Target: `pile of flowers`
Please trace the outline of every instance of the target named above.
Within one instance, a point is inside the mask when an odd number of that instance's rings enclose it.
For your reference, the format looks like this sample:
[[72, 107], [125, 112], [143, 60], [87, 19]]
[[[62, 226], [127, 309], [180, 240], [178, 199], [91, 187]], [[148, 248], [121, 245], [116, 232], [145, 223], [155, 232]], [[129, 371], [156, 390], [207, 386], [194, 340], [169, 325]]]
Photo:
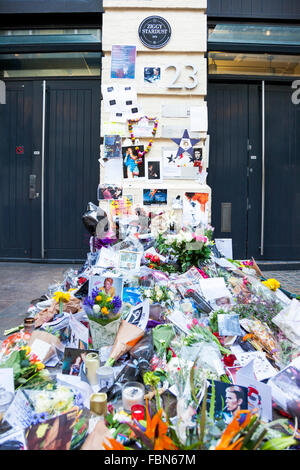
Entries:
[[148, 299], [150, 303], [151, 304], [158, 303], [162, 306], [168, 308], [172, 308], [174, 304], [175, 295], [168, 287], [161, 285], [154, 285], [156, 286], [145, 288], [141, 288], [141, 295], [144, 299]]
[[92, 291], [91, 295], [86, 298], [84, 302], [84, 307], [89, 319], [90, 319], [103, 326], [104, 326], [117, 319], [120, 317], [120, 312], [122, 305], [122, 301], [120, 297], [116, 296], [112, 297], [107, 295], [103, 292], [97, 288]]
[[203, 232], [204, 231], [200, 229], [193, 232], [188, 229], [183, 229], [176, 234], [160, 234], [156, 243], [156, 248], [158, 252], [164, 255], [168, 255], [170, 259], [174, 259], [176, 261], [179, 272], [185, 272], [192, 266], [200, 267], [202, 263], [208, 260], [211, 255], [211, 250], [213, 243]]

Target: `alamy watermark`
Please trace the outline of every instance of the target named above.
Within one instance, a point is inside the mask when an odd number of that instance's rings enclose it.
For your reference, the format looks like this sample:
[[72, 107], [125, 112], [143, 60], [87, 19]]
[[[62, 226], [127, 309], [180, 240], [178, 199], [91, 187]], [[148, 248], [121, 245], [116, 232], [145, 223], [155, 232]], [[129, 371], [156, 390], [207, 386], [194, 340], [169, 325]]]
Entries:
[[292, 89], [296, 90], [292, 93], [292, 102], [295, 106], [296, 105], [300, 104], [300, 80], [294, 80], [292, 84]]

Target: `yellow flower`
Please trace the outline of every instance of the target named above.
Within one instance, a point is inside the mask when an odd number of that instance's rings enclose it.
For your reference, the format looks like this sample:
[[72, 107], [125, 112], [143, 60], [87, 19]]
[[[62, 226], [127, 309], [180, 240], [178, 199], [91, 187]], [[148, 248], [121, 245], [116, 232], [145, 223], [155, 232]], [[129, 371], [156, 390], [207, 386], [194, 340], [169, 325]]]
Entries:
[[101, 301], [102, 300], [102, 296], [100, 295], [99, 295], [94, 299], [97, 301]]
[[70, 301], [70, 297], [71, 297], [70, 293], [66, 293], [59, 291], [58, 291], [54, 293], [53, 297], [58, 304], [61, 301], [66, 303]]
[[262, 284], [263, 284], [270, 289], [270, 290], [275, 291], [280, 287], [280, 283], [275, 279], [268, 279], [267, 281], [263, 281]]
[[101, 310], [101, 312], [105, 315], [107, 315], [109, 312], [107, 308], [105, 307], [104, 306]]
[[45, 365], [43, 363], [39, 362], [37, 364], [36, 362], [37, 370], [41, 370], [45, 368]]
[[107, 300], [108, 301], [110, 302], [112, 299], [112, 297], [108, 297]]
[[21, 350], [25, 350], [26, 351], [26, 355], [29, 355], [31, 351], [31, 348], [29, 346], [25, 346], [21, 348]]

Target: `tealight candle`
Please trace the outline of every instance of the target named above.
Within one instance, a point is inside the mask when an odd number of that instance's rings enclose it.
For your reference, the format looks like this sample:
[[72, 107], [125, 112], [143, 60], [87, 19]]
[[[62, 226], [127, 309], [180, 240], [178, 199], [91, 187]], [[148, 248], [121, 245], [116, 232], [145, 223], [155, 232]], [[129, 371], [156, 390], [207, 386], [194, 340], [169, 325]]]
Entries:
[[144, 387], [141, 383], [135, 382], [127, 382], [124, 386], [122, 392], [122, 398], [123, 406], [124, 410], [130, 412], [133, 405], [139, 404], [142, 405], [144, 404], [144, 397], [145, 391]]
[[95, 393], [91, 395], [90, 400], [90, 411], [98, 415], [105, 416], [107, 413], [107, 394], [105, 393]]
[[86, 357], [85, 363], [86, 371], [87, 378], [90, 384], [90, 385], [94, 385], [98, 384], [97, 371], [100, 365], [99, 355], [96, 353], [88, 353]]

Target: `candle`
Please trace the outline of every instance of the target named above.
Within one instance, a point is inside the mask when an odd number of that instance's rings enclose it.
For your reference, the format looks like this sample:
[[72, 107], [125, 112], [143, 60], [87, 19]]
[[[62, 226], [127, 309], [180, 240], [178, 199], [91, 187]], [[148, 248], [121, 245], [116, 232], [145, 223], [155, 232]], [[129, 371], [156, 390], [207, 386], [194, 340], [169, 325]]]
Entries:
[[87, 377], [90, 384], [90, 385], [94, 385], [98, 384], [97, 373], [97, 371], [100, 365], [99, 355], [96, 353], [91, 353], [87, 354], [85, 362], [86, 372]]
[[139, 421], [142, 420], [144, 420], [145, 416], [145, 408], [143, 405], [137, 404], [135, 405], [133, 405], [131, 409], [131, 415], [132, 419], [135, 419]]
[[35, 327], [35, 319], [32, 317], [26, 317], [24, 320], [24, 330], [26, 333], [30, 333], [30, 334], [34, 331]]
[[107, 414], [107, 397], [106, 393], [95, 393], [91, 395], [90, 400], [90, 411], [98, 415], [102, 415], [103, 416]]
[[103, 366], [98, 369], [96, 373], [97, 373], [98, 381], [100, 389], [100, 390], [103, 388], [107, 388], [111, 387], [114, 383], [114, 371], [112, 367], [107, 366]]
[[124, 410], [130, 412], [133, 405], [139, 404], [142, 405], [144, 404], [144, 396], [145, 390], [143, 385], [137, 382], [127, 382], [124, 386], [122, 392], [122, 398], [123, 406]]

